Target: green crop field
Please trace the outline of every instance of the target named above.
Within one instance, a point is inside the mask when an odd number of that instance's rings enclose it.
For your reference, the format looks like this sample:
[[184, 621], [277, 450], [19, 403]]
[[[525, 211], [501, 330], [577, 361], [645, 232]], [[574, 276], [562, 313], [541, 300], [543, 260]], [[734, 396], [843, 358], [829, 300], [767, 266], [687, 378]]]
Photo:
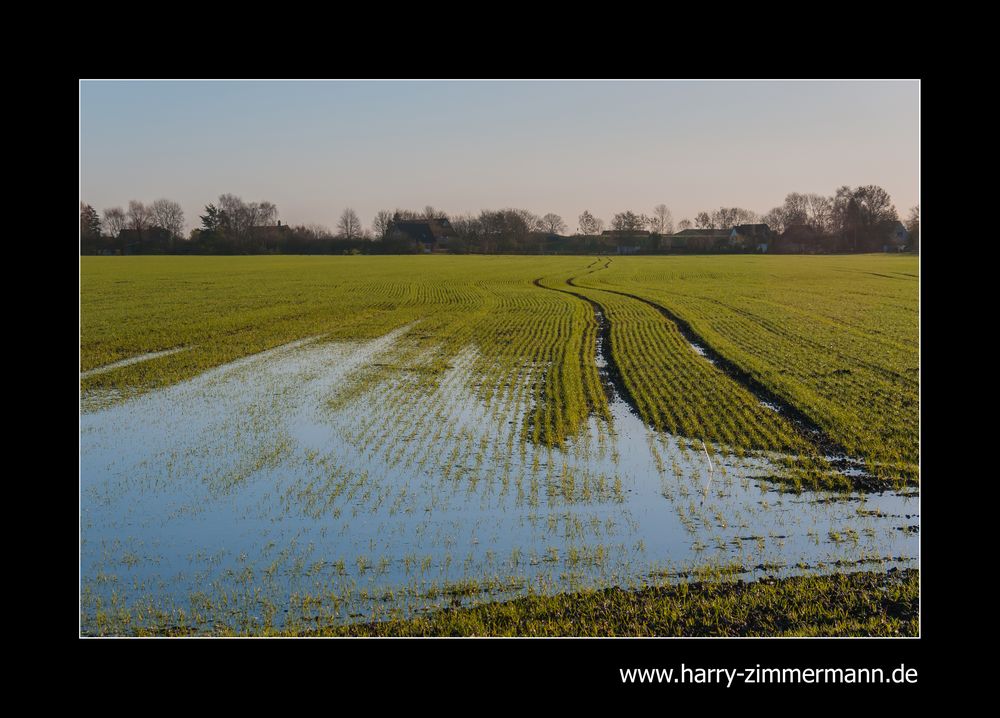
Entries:
[[532, 439], [557, 444], [575, 433], [590, 412], [607, 413], [594, 366], [596, 321], [584, 297], [601, 305], [611, 327], [611, 350], [637, 410], [647, 422], [662, 430], [744, 449], [773, 449], [808, 456], [816, 451], [781, 415], [762, 406], [745, 384], [693, 353], [675, 322], [655, 309], [659, 306], [686, 322], [705, 344], [804, 416], [846, 454], [864, 460], [877, 479], [916, 483], [918, 455], [918, 382], [917, 261], [915, 257], [722, 257], [581, 258], [519, 257], [176, 258], [82, 258], [81, 368], [83, 372], [134, 356], [180, 348], [184, 351], [83, 378], [82, 390], [113, 389], [127, 395], [180, 381], [208, 368], [318, 333], [333, 339], [368, 339], [418, 320], [422, 339], [412, 352], [432, 347], [439, 369], [467, 344], [478, 348], [485, 392], [511, 390], [525, 364], [544, 365], [547, 371], [530, 386]]
[[[888, 561], [905, 569], [915, 560], [919, 447], [918, 261], [915, 256], [428, 256], [82, 257], [80, 333], [83, 484], [84, 624], [90, 633], [283, 632], [278, 616], [292, 602], [298, 607], [296, 630], [343, 632], [360, 621], [409, 621], [414, 611], [611, 587], [642, 590], [707, 566], [748, 575], [823, 573]], [[261, 528], [242, 550], [173, 539], [198, 533], [185, 522], [211, 521], [215, 510], [234, 528], [253, 518]], [[875, 611], [865, 619], [836, 618], [837, 631], [915, 632]], [[406, 632], [454, 630], [448, 617], [407, 625]], [[128, 531], [112, 507], [120, 502], [142, 518]], [[823, 634], [823, 623], [807, 620], [782, 630]], [[557, 623], [545, 631], [601, 632], [601, 628]], [[467, 613], [470, 632], [488, 631], [482, 614]], [[184, 570], [185, 589], [166, 587], [164, 577]], [[607, 619], [615, 631], [642, 633], [641, 628]], [[495, 631], [511, 633], [519, 618], [512, 617]], [[793, 583], [797, 602], [808, 584]], [[250, 606], [268, 606], [260, 619]]]
[[581, 281], [585, 286], [629, 293], [668, 309], [687, 324], [714, 350], [811, 419], [849, 455], [865, 458], [873, 473], [885, 479], [917, 481], [919, 370], [918, 355], [917, 258], [875, 255], [858, 257], [747, 257], [693, 258], [687, 261], [656, 258], [644, 263], [634, 257], [615, 261], [606, 271], [585, 275]]

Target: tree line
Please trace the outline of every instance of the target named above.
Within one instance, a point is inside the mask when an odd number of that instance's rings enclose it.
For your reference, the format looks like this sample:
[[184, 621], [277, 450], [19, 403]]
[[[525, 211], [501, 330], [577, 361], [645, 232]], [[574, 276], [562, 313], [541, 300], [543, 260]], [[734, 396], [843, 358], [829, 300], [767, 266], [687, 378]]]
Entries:
[[[276, 205], [266, 200], [248, 202], [232, 194], [223, 194], [198, 216], [199, 225], [185, 235], [185, 217], [179, 203], [160, 198], [148, 204], [132, 199], [126, 207], [105, 208], [101, 213], [81, 201], [81, 252], [85, 254], [241, 254], [414, 253], [422, 250], [412, 239], [392, 230], [397, 222], [448, 218], [453, 235], [447, 239], [448, 251], [459, 253], [522, 253], [615, 251], [615, 246], [624, 242], [636, 244], [643, 251], [668, 251], [679, 244], [662, 240], [688, 230], [716, 230], [718, 236], [737, 226], [766, 224], [774, 247], [788, 251], [837, 252], [880, 251], [889, 232], [900, 220], [887, 192], [879, 186], [869, 185], [853, 188], [843, 185], [832, 195], [788, 193], [783, 204], [762, 215], [738, 206], [697, 213], [693, 222], [685, 217], [675, 225], [667, 204], [657, 204], [649, 215], [629, 210], [614, 214], [608, 223], [584, 209], [573, 233], [559, 214], [538, 215], [517, 207], [451, 216], [428, 205], [422, 210], [399, 209], [378, 211], [367, 229], [353, 208], [344, 209], [334, 230], [320, 224], [282, 225]], [[909, 237], [909, 250], [919, 247], [919, 207], [913, 207], [905, 224]], [[732, 250], [732, 245], [722, 242], [716, 245], [696, 245], [703, 250]]]

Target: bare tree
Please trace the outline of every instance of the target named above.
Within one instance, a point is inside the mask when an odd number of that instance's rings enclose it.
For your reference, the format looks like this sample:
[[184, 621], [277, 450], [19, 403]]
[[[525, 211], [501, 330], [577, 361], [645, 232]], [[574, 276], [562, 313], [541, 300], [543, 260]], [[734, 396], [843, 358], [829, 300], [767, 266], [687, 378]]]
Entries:
[[759, 216], [753, 211], [742, 208], [735, 207], [731, 208], [722, 207], [713, 212], [710, 218], [710, 228], [727, 230], [733, 227], [744, 224], [754, 224], [758, 222]]
[[244, 204], [241, 198], [230, 193], [226, 193], [219, 196], [218, 205], [220, 211], [227, 213], [231, 219], [241, 212]]
[[140, 201], [134, 200], [130, 200], [128, 210], [126, 213], [126, 226], [130, 229], [142, 234], [151, 226], [152, 221], [152, 217], [150, 209]]
[[854, 198], [859, 207], [861, 224], [866, 227], [873, 227], [886, 222], [898, 221], [898, 216], [896, 210], [891, 201], [891, 197], [883, 188], [873, 185], [858, 187], [854, 194]]
[[103, 210], [104, 225], [109, 237], [117, 238], [121, 231], [126, 225], [126, 215], [124, 210], [120, 207], [114, 207], [112, 208], [107, 208]]
[[727, 229], [733, 226], [734, 220], [734, 216], [730, 208], [721, 208], [712, 212], [712, 216], [711, 223], [713, 228], [722, 229]]
[[451, 226], [458, 236], [464, 240], [469, 241], [477, 241], [481, 234], [481, 229], [479, 221], [477, 217], [471, 214], [462, 214], [450, 219]]
[[475, 223], [475, 230], [481, 240], [484, 251], [514, 251], [523, 250], [530, 246], [529, 235], [533, 232], [543, 231], [540, 218], [528, 210], [515, 208], [506, 208], [501, 210], [482, 210]]
[[448, 214], [446, 212], [435, 209], [432, 205], [427, 205], [424, 209], [422, 217], [415, 217], [418, 218], [427, 219], [448, 218]]
[[315, 239], [332, 239], [333, 235], [329, 228], [321, 224], [313, 223], [296, 229], [303, 230], [303, 233]]
[[351, 208], [346, 208], [341, 215], [337, 225], [338, 235], [345, 239], [355, 239], [361, 236], [362, 230], [361, 222], [355, 211]]
[[704, 229], [714, 229], [712, 217], [706, 212], [703, 211], [697, 214], [695, 219], [696, 227]]
[[525, 209], [513, 208], [508, 208], [501, 211], [504, 213], [508, 227], [514, 230], [515, 235], [525, 235], [532, 232], [539, 232], [544, 231], [541, 218], [530, 211]]
[[783, 207], [785, 225], [789, 226], [809, 224], [809, 200], [807, 195], [793, 192], [786, 195]]
[[219, 196], [218, 206], [222, 227], [227, 234], [237, 241], [241, 242], [247, 239], [252, 222], [250, 215], [250, 209], [242, 199], [232, 194], [226, 193]]
[[821, 233], [828, 233], [832, 231], [833, 227], [833, 200], [829, 197], [812, 193], [807, 195], [808, 223]]
[[543, 230], [549, 234], [560, 234], [565, 231], [567, 227], [564, 221], [559, 215], [552, 213], [546, 213], [541, 219], [541, 223]]
[[832, 231], [840, 235], [846, 245], [856, 251], [881, 246], [880, 236], [887, 224], [898, 221], [898, 215], [889, 195], [883, 188], [873, 185], [864, 186], [853, 189], [846, 185], [838, 188], [831, 201], [829, 225]]
[[643, 230], [649, 219], [641, 215], [637, 215], [631, 211], [615, 214], [612, 221], [612, 229], [617, 232], [622, 233], [632, 233]]
[[681, 231], [692, 228], [692, 221], [686, 218], [683, 218], [678, 224], [678, 230]]
[[183, 210], [178, 203], [167, 199], [159, 199], [150, 204], [151, 223], [168, 231], [171, 237], [181, 237], [184, 227], [184, 215]]
[[374, 234], [378, 239], [383, 240], [387, 237], [393, 222], [393, 214], [388, 210], [381, 210], [377, 212], [373, 221], [372, 229]]
[[834, 231], [844, 236], [848, 235], [853, 229], [852, 224], [857, 214], [857, 207], [853, 197], [855, 191], [849, 186], [845, 185], [838, 188], [832, 199], [832, 226]]
[[659, 234], [672, 234], [674, 230], [673, 227], [672, 215], [668, 207], [664, 204], [658, 204], [654, 209], [654, 214], [653, 231]]
[[219, 197], [218, 206], [218, 216], [221, 227], [227, 234], [238, 242], [243, 243], [249, 242], [256, 227], [269, 226], [277, 221], [278, 211], [276, 206], [272, 203], [267, 201], [245, 203], [240, 197], [230, 194], [224, 194]]
[[579, 231], [583, 235], [594, 235], [599, 234], [601, 230], [597, 228], [599, 224], [604, 225], [601, 221], [595, 218], [587, 209], [578, 218]]
[[775, 207], [762, 217], [762, 222], [768, 225], [769, 229], [780, 234], [785, 230], [786, 225], [784, 207]]
[[594, 234], [597, 235], [601, 234], [605, 228], [605, 221], [599, 218], [594, 218]]
[[277, 222], [278, 212], [276, 205], [268, 201], [262, 201], [256, 204], [256, 218], [255, 225], [260, 226], [272, 226]]

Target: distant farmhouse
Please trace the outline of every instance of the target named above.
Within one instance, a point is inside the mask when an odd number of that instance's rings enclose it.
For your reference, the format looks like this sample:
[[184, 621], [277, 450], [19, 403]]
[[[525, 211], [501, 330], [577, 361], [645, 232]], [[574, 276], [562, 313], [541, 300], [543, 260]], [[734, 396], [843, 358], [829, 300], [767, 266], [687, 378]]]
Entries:
[[745, 224], [733, 227], [730, 233], [730, 246], [734, 248], [751, 250], [762, 253], [766, 253], [769, 245], [774, 238], [774, 234], [766, 224]]
[[448, 239], [458, 236], [448, 218], [443, 217], [420, 220], [399, 219], [397, 214], [393, 219], [389, 234], [392, 239], [409, 241], [415, 244], [417, 249], [425, 253], [448, 251]]
[[669, 245], [663, 248], [702, 251], [725, 248], [729, 246], [731, 230], [711, 229], [685, 229], [668, 237]]
[[252, 227], [252, 233], [256, 235], [269, 235], [277, 233], [286, 233], [291, 232], [291, 227], [285, 223], [284, 226], [279, 219], [276, 225], [256, 225]]
[[602, 237], [616, 241], [618, 254], [636, 254], [640, 252], [669, 252], [675, 250], [683, 252], [726, 252], [730, 251], [753, 252], [767, 252], [776, 235], [766, 224], [745, 224], [726, 229], [707, 228], [703, 229], [686, 229], [671, 235], [661, 235], [643, 230], [632, 231], [608, 230], [602, 232]]
[[637, 254], [644, 244], [648, 243], [651, 233], [645, 230], [606, 230], [602, 232], [602, 236], [613, 238], [617, 241], [617, 253], [620, 255], [628, 255]]

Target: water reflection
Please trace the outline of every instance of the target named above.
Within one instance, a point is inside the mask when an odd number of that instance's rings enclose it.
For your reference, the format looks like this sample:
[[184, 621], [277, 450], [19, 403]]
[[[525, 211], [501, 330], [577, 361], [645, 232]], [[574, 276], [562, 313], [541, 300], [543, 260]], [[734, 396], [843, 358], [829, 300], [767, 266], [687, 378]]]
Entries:
[[96, 630], [96, 616], [113, 604], [183, 611], [203, 628], [275, 625], [310, 617], [341, 619], [411, 614], [442, 605], [500, 598], [532, 590], [555, 591], [610, 584], [634, 585], [658, 576], [689, 576], [710, 565], [752, 575], [912, 564], [917, 555], [917, 497], [894, 494], [783, 494], [761, 479], [781, 471], [762, 456], [744, 456], [652, 431], [613, 393], [610, 424], [594, 416], [583, 433], [560, 450], [526, 441], [523, 417], [532, 407], [528, 388], [542, 367], [524, 366], [521, 385], [485, 401], [476, 390], [476, 355], [470, 347], [433, 385], [392, 362], [410, 327], [367, 343], [299, 342], [207, 372], [194, 380], [81, 416], [81, 559], [84, 630]]

